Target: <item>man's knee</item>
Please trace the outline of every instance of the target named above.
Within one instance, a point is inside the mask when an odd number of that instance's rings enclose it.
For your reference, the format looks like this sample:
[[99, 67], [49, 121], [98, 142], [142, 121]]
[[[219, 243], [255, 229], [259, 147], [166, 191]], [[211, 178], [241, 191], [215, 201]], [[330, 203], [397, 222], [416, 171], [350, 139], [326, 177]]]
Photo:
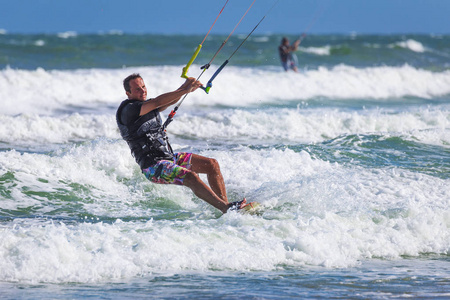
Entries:
[[209, 161], [210, 167], [210, 169], [216, 172], [219, 172], [220, 171], [220, 167], [218, 161], [216, 159], [212, 158], [211, 157]]

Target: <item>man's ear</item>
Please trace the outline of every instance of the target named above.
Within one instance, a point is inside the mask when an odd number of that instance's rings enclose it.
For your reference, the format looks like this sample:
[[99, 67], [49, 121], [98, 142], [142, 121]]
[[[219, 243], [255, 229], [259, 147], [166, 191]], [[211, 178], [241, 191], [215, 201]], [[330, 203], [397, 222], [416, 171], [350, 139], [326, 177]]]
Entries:
[[131, 93], [127, 91], [126, 90], [126, 94], [129, 98], [131, 95]]

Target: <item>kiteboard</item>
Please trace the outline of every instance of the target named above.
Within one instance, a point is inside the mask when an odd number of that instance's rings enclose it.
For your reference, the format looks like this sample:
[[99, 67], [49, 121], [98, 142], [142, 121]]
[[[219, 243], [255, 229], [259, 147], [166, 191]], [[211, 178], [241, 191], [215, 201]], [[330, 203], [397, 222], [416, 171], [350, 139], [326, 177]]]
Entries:
[[247, 203], [245, 206], [238, 210], [238, 212], [246, 214], [252, 214], [250, 215], [260, 214], [262, 211], [262, 207], [260, 203], [255, 201], [253, 202]]

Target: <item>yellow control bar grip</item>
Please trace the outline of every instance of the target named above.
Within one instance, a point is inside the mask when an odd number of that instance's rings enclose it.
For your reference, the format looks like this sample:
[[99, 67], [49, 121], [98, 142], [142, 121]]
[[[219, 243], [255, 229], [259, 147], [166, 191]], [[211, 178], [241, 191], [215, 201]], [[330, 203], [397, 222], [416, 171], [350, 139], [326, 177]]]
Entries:
[[186, 79], [188, 78], [187, 73], [189, 68], [196, 58], [202, 47], [202, 46], [203, 45], [199, 44], [195, 51], [193, 55], [185, 67], [183, 67], [181, 77]]

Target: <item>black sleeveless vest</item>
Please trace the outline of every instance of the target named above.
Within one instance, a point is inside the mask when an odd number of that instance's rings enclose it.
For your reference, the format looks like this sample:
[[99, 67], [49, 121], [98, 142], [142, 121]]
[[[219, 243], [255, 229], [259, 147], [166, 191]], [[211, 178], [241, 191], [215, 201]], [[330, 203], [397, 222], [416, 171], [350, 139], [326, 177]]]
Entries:
[[127, 142], [136, 161], [142, 169], [147, 168], [160, 160], [173, 160], [173, 152], [168, 142], [168, 138], [166, 134], [162, 129], [162, 124], [158, 108], [136, 119], [134, 123], [126, 125], [121, 122], [121, 114], [124, 107], [129, 104], [140, 100], [124, 100], [120, 105], [116, 113], [116, 121], [122, 138]]

